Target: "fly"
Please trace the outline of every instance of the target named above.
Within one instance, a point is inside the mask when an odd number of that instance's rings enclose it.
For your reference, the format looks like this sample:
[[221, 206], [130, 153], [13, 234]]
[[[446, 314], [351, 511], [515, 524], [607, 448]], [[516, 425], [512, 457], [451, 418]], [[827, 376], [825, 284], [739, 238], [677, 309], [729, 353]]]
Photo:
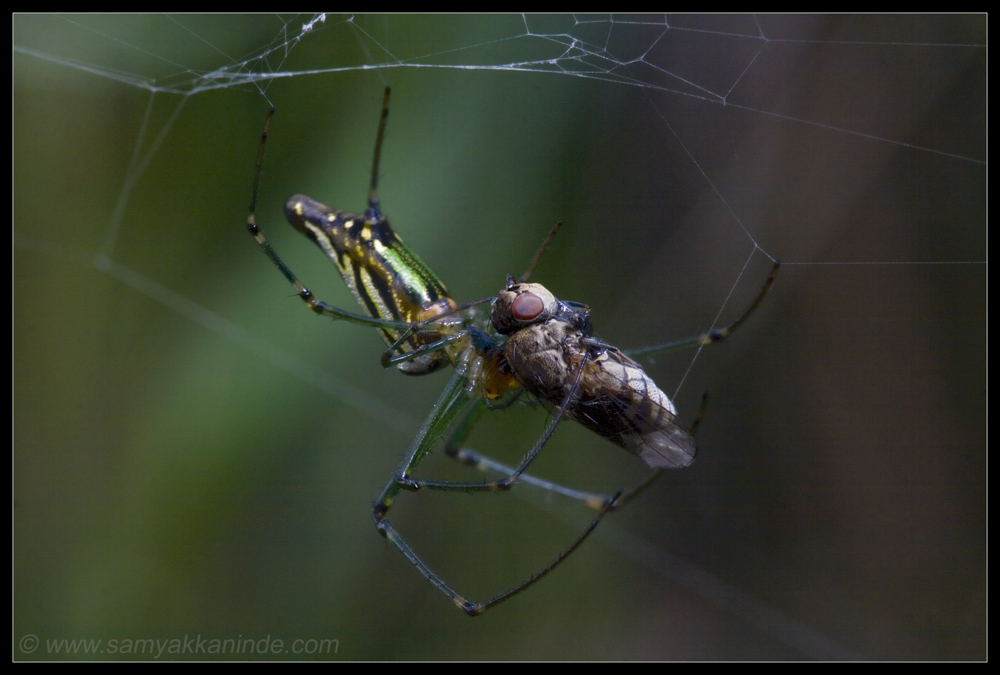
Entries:
[[[493, 304], [491, 321], [498, 333], [509, 336], [503, 346], [502, 364], [530, 394], [552, 407], [569, 400], [566, 415], [645, 461], [652, 469], [683, 468], [693, 461], [696, 449], [695, 438], [678, 422], [674, 405], [637, 363], [616, 348], [593, 337], [590, 333], [589, 308], [578, 308], [570, 312], [560, 309], [564, 304], [540, 284], [518, 283], [508, 277], [508, 284]], [[576, 393], [570, 394], [575, 381]]]

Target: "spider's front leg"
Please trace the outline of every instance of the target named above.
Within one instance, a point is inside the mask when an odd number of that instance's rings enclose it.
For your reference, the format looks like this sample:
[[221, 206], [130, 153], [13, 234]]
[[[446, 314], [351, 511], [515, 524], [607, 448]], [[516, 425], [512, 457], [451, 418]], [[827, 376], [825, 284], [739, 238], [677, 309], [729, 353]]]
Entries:
[[295, 289], [297, 296], [304, 301], [308, 308], [319, 314], [338, 320], [343, 320], [362, 325], [376, 328], [397, 330], [410, 326], [405, 322], [386, 320], [367, 316], [343, 310], [318, 299], [304, 285], [281, 259], [270, 245], [263, 233], [255, 221], [255, 214], [251, 212], [248, 218], [247, 228], [265, 254], [278, 268]]

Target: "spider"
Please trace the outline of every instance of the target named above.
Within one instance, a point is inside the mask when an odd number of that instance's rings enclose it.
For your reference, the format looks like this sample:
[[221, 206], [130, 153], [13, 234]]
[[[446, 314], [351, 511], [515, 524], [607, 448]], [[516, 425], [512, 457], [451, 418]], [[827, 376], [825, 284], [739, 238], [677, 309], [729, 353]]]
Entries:
[[[469, 615], [473, 617], [523, 591], [553, 570], [585, 541], [605, 515], [626, 504], [667, 469], [690, 465], [697, 449], [693, 435], [700, 413], [689, 431], [678, 421], [675, 406], [634, 360], [617, 348], [593, 336], [589, 306], [560, 300], [541, 284], [528, 282], [535, 266], [562, 224], [556, 224], [519, 280], [509, 276], [498, 295], [458, 305], [435, 274], [401, 240], [380, 212], [377, 185], [379, 159], [389, 110], [390, 89], [386, 87], [377, 135], [367, 208], [362, 215], [333, 210], [301, 194], [290, 197], [284, 207], [290, 224], [317, 244], [333, 262], [366, 314], [351, 313], [316, 299], [272, 249], [256, 221], [256, 206], [264, 152], [274, 109], [268, 111], [256, 161], [247, 228], [265, 254], [293, 286], [299, 296], [315, 313], [380, 330], [387, 347], [382, 357], [383, 368], [394, 364], [404, 375], [425, 375], [450, 364], [456, 368], [399, 466], [373, 504], [372, 515], [377, 530], [403, 554], [429, 582]], [[483, 603], [472, 602], [457, 592], [423, 562], [386, 517], [394, 501], [402, 490], [505, 491], [520, 481], [581, 501], [598, 512], [583, 532], [549, 563], [518, 585]], [[637, 487], [608, 496], [579, 491], [529, 475], [526, 471], [564, 418], [571, 418], [645, 461], [654, 471]], [[485, 409], [508, 406], [521, 398], [546, 406], [552, 415], [545, 430], [517, 467], [509, 467], [461, 446]], [[413, 471], [445, 435], [446, 455], [477, 469], [500, 474], [504, 478], [474, 482], [448, 482], [414, 478]], [[778, 262], [751, 306], [730, 326], [642, 351], [642, 355], [721, 340], [741, 325], [758, 306], [774, 281]]]

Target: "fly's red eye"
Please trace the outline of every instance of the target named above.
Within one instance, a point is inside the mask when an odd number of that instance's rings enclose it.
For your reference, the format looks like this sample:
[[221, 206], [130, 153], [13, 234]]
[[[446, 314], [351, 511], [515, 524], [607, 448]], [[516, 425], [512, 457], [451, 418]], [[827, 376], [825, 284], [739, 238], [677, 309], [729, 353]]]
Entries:
[[514, 318], [521, 321], [530, 321], [538, 317], [544, 311], [544, 304], [540, 297], [530, 292], [526, 292], [519, 295], [514, 300], [511, 306], [511, 313]]

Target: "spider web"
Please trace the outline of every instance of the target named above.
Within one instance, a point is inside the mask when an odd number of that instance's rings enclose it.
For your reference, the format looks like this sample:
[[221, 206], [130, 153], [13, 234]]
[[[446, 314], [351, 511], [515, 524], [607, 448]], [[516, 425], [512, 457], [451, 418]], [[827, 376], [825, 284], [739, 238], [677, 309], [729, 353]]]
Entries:
[[[56, 639], [227, 637], [336, 638], [350, 658], [809, 658], [973, 659], [985, 657], [986, 20], [984, 16], [19, 16], [13, 16], [14, 633]], [[362, 210], [381, 93], [387, 83], [394, 93], [379, 190], [395, 227], [463, 301], [494, 294], [507, 273], [519, 274], [554, 221], [567, 223], [534, 276], [561, 297], [590, 303], [599, 337], [626, 348], [692, 335], [736, 318], [780, 258], [784, 268], [760, 309], [727, 343], [647, 361], [648, 371], [692, 418], [703, 390], [711, 392], [695, 466], [664, 478], [636, 503], [604, 521], [593, 539], [550, 578], [470, 626], [374, 537], [366, 512], [444, 382], [406, 379], [377, 367], [380, 343], [368, 330], [311, 318], [243, 231], [254, 155], [268, 105], [276, 105], [257, 214], [275, 248], [319, 297], [349, 309], [354, 303], [323, 259], [284, 225], [280, 207], [289, 194], [306, 193], [336, 208]], [[456, 587], [480, 583], [485, 598], [505, 573], [516, 583], [573, 536], [548, 514], [512, 500], [450, 496], [393, 519]], [[537, 471], [589, 489], [614, 490], [629, 459], [586, 432], [564, 424]], [[523, 452], [540, 430], [500, 416], [474, 438], [478, 449]], [[524, 509], [484, 541], [478, 523], [488, 510]]]

